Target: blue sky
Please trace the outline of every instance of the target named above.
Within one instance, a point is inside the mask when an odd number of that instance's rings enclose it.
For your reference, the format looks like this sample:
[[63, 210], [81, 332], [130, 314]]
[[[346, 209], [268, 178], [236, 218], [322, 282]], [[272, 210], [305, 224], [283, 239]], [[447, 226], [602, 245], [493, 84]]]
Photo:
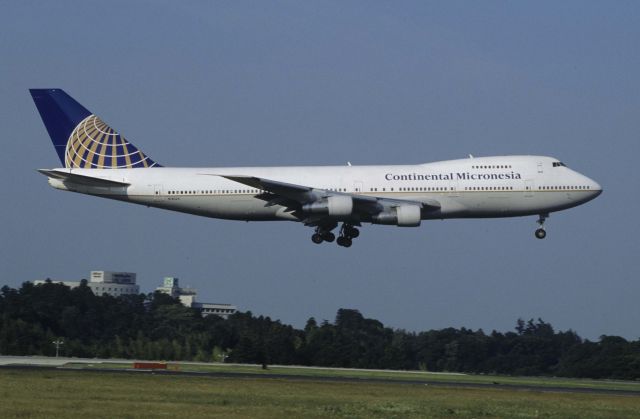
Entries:
[[[217, 2], [114, 1], [58, 2], [8, 1], [0, 15], [0, 129], [5, 149], [0, 158], [4, 173], [1, 226], [0, 282], [16, 287], [23, 281], [43, 278], [80, 279], [94, 269], [137, 271], [140, 285], [149, 292], [170, 274], [199, 290], [200, 301], [225, 302], [302, 327], [309, 316], [332, 321], [338, 308], [353, 308], [392, 327], [414, 330], [454, 327], [512, 330], [517, 318], [542, 318], [562, 330], [571, 328], [591, 340], [605, 334], [639, 339], [640, 304], [637, 174], [640, 127], [640, 5], [636, 2]], [[220, 166], [418, 163], [476, 155], [535, 154], [554, 156], [604, 185], [604, 194], [587, 205], [553, 215], [547, 222], [547, 240], [534, 239], [535, 217], [500, 220], [455, 220], [426, 222], [418, 229], [366, 226], [352, 249], [310, 243], [311, 230], [294, 223], [247, 223], [208, 219], [55, 191], [35, 169], [56, 167], [59, 162], [27, 90], [31, 87], [62, 87], [156, 161], [170, 166]]]

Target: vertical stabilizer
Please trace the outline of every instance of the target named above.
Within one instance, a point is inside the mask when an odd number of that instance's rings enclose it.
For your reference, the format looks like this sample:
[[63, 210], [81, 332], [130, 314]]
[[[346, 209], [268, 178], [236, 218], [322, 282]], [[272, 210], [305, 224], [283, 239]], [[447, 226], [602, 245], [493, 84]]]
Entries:
[[30, 89], [31, 94], [61, 162], [67, 168], [98, 168], [105, 169], [158, 167], [159, 165], [153, 161], [95, 115], [90, 112], [61, 89]]

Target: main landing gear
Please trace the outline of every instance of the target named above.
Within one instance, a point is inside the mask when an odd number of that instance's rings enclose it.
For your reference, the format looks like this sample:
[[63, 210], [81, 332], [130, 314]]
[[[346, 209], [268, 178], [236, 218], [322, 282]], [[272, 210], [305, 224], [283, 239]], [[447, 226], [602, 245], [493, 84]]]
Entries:
[[350, 247], [352, 244], [352, 240], [358, 237], [360, 233], [358, 229], [348, 224], [344, 223], [341, 229], [340, 235], [337, 239], [337, 245], [344, 247]]
[[335, 234], [330, 231], [325, 230], [318, 227], [317, 229], [316, 227], [316, 231], [312, 236], [312, 241], [317, 244], [319, 244], [323, 242], [324, 241], [329, 242], [333, 242], [335, 239]]
[[325, 241], [328, 242], [332, 242], [335, 240], [339, 246], [346, 247], [351, 247], [353, 239], [359, 237], [359, 230], [351, 225], [344, 223], [336, 240], [336, 236], [329, 229], [318, 226], [311, 238], [314, 243], [319, 244]]
[[539, 239], [544, 239], [546, 236], [546, 232], [543, 226], [545, 221], [549, 216], [549, 214], [540, 214], [539, 218], [537, 221], [539, 227], [535, 232], [535, 237]]

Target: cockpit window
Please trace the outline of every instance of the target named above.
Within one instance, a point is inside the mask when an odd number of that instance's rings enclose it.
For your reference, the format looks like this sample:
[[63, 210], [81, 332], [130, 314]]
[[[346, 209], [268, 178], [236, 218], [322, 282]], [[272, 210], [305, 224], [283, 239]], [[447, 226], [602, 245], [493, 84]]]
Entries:
[[553, 167], [565, 167], [567, 166], [563, 163], [561, 162], [553, 162]]

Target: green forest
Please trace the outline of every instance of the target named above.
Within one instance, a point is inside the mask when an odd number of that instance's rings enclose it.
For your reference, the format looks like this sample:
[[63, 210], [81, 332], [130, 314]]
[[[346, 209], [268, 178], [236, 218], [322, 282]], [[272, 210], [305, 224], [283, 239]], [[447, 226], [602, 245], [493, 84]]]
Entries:
[[0, 355], [55, 355], [54, 339], [64, 340], [60, 354], [64, 356], [161, 360], [246, 363], [382, 369], [439, 371], [533, 376], [537, 375], [585, 378], [640, 379], [640, 340], [631, 341], [615, 336], [601, 336], [597, 343], [582, 338], [572, 331], [558, 331], [541, 319], [517, 320], [513, 331], [505, 332], [449, 328], [416, 332], [387, 328], [378, 320], [364, 318], [358, 310], [339, 309], [333, 322], [308, 319], [303, 331], [264, 316], [255, 316], [250, 312], [239, 312], [225, 319], [215, 316], [202, 317], [198, 311], [184, 306], [176, 299], [161, 293], [119, 296], [95, 296], [84, 281], [77, 289], [49, 282], [38, 286], [26, 281], [18, 290], [5, 286], [0, 291]]

